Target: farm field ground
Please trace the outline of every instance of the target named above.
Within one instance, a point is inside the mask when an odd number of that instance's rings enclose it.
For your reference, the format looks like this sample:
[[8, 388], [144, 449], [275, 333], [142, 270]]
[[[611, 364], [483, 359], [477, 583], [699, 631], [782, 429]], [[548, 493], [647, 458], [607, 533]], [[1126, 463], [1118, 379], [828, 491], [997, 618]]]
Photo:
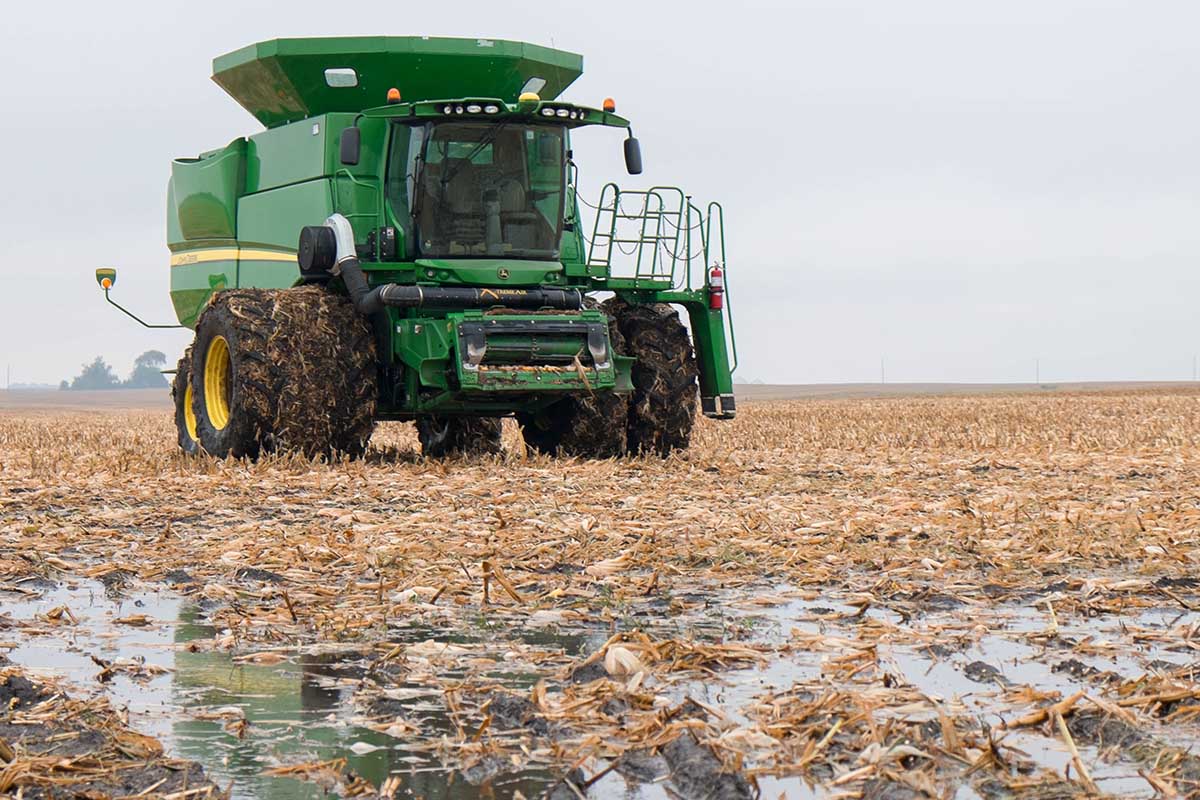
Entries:
[[673, 458], [587, 462], [524, 456], [516, 427], [506, 427], [503, 457], [435, 462], [419, 457], [411, 425], [382, 424], [364, 461], [325, 464], [279, 457], [248, 464], [179, 456], [163, 393], [92, 408], [83, 398], [0, 401], [0, 655], [0, 791], [46, 797], [85, 780], [124, 780], [124, 793], [186, 798], [230, 786], [234, 797], [676, 797], [1051, 798], [1200, 796], [1200, 390], [1184, 385], [1084, 387], [842, 387], [826, 391], [747, 386], [737, 421], [699, 424], [692, 449]]
[[[969, 396], [994, 394], [1123, 391], [1158, 391], [1176, 389], [1185, 391], [1199, 387], [1195, 382], [1107, 382], [1069, 383], [897, 383], [753, 384], [737, 384], [735, 388], [739, 402], [756, 402], [776, 400], [940, 396]], [[88, 411], [98, 410], [119, 411], [171, 408], [169, 392], [166, 388], [105, 391], [20, 390], [0, 392], [0, 412], [10, 411], [58, 413], [65, 410]]]

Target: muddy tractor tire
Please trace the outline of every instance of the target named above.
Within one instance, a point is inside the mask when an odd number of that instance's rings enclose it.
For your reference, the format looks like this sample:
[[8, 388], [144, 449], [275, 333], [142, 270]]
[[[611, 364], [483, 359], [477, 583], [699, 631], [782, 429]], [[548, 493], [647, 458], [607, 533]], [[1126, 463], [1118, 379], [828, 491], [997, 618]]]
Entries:
[[368, 320], [356, 310], [350, 300], [316, 285], [281, 291], [275, 310], [277, 352], [275, 357], [283, 372], [273, 432], [279, 448], [291, 452], [302, 452], [308, 456], [362, 456], [374, 431], [379, 385], [375, 338]]
[[[569, 456], [594, 459], [623, 457], [627, 449], [627, 421], [629, 410], [629, 395], [609, 392], [564, 398], [535, 414], [523, 415], [519, 418], [526, 447], [533, 451], [554, 456]], [[614, 352], [624, 354], [624, 341], [615, 320], [610, 317], [609, 330], [610, 342]]]
[[294, 452], [310, 457], [362, 454], [373, 430], [377, 393], [377, 380], [373, 337], [365, 319], [354, 310], [349, 300], [314, 285], [285, 290], [235, 289], [217, 294], [200, 317], [192, 350], [191, 382], [199, 445], [216, 457], [254, 457], [271, 452]]
[[177, 441], [181, 451], [188, 455], [195, 455], [201, 452], [197, 430], [197, 422], [193, 409], [193, 391], [190, 381], [190, 372], [192, 348], [188, 346], [178, 363], [172, 384], [172, 397], [175, 409], [175, 422], [177, 429]]
[[442, 458], [456, 456], [490, 455], [500, 453], [502, 449], [501, 438], [501, 420], [497, 418], [428, 416], [417, 419], [416, 426], [423, 455], [429, 458]]
[[634, 305], [615, 298], [605, 302], [605, 311], [615, 318], [624, 340], [625, 354], [636, 359], [632, 372], [634, 391], [630, 401], [627, 426], [628, 451], [635, 454], [655, 454], [665, 457], [673, 451], [688, 448], [696, 413], [698, 390], [698, 372], [692, 342], [675, 309], [667, 304]]
[[522, 432], [526, 446], [532, 451], [548, 455], [599, 459], [620, 457], [626, 453], [625, 421], [628, 413], [628, 397], [609, 392], [589, 397], [569, 398], [559, 401], [536, 415], [528, 415], [521, 418]]

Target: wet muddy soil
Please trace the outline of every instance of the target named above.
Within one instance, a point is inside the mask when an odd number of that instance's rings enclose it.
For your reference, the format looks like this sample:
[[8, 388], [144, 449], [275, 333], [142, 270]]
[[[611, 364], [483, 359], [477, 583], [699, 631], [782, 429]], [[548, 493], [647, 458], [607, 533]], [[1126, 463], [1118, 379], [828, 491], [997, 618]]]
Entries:
[[175, 800], [208, 800], [225, 796], [197, 762], [166, 756], [160, 742], [128, 727], [123, 718], [103, 697], [81, 702], [58, 687], [28, 679], [20, 667], [10, 664], [0, 664], [0, 795], [35, 799], [40, 798], [166, 797]]
[[[835, 797], [908, 798], [1186, 797], [1196, 794], [1195, 754], [1200, 747], [1200, 524], [1200, 405], [1195, 394], [1173, 393], [820, 402], [756, 406], [729, 426], [699, 425], [693, 449], [678, 457], [586, 462], [523, 456], [507, 430], [505, 456], [436, 462], [417, 457], [409, 434], [384, 426], [367, 460], [330, 464], [280, 458], [251, 463], [182, 458], [172, 453], [169, 420], [133, 414], [102, 428], [80, 419], [0, 417], [0, 645], [20, 715], [36, 687], [49, 687], [141, 740], [102, 752], [104, 764], [179, 759], [237, 797]], [[113, 786], [109, 794], [155, 794], [169, 783]]]

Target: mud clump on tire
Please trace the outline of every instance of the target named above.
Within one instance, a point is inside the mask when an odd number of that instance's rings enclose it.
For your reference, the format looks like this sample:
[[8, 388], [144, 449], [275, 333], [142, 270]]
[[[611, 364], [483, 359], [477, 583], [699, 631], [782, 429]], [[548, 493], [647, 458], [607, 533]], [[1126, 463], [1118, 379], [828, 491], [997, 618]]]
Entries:
[[[200, 443], [206, 451], [216, 456], [253, 457], [269, 452], [296, 452], [308, 457], [363, 454], [374, 426], [378, 383], [374, 339], [366, 320], [355, 310], [348, 299], [313, 285], [283, 290], [242, 289], [219, 292], [199, 319], [191, 364], [191, 381]], [[205, 393], [205, 360], [216, 337], [224, 338], [229, 350], [228, 423], [218, 429], [207, 415]]]
[[629, 451], [633, 453], [657, 454], [665, 457], [675, 450], [688, 448], [696, 413], [698, 386], [698, 372], [692, 343], [674, 308], [665, 304], [632, 305], [614, 297], [604, 304], [604, 310], [616, 319], [624, 340], [624, 354], [636, 358], [633, 368], [634, 392], [630, 402], [627, 433]]
[[538, 415], [524, 415], [520, 418], [525, 444], [534, 451], [553, 456], [571, 456], [600, 459], [621, 457], [626, 451], [626, 428], [628, 409], [628, 396], [608, 392], [585, 397], [571, 397], [558, 402]]
[[[629, 406], [629, 395], [608, 391], [565, 398], [539, 413], [520, 416], [525, 444], [535, 451], [549, 455], [573, 456], [599, 459], [620, 457], [626, 453]], [[624, 339], [614, 319], [610, 316], [609, 329], [610, 343], [613, 353], [624, 353]]]
[[274, 308], [275, 333], [268, 341], [268, 348], [278, 354], [281, 378], [273, 433], [276, 447], [288, 451], [300, 451], [307, 455], [342, 454], [358, 457], [364, 452], [373, 430], [378, 396], [378, 380], [374, 337], [367, 321], [346, 298], [313, 286], [282, 291]]
[[501, 420], [497, 418], [429, 416], [418, 418], [416, 427], [423, 454], [430, 458], [439, 458], [459, 456], [493, 455], [501, 452]]

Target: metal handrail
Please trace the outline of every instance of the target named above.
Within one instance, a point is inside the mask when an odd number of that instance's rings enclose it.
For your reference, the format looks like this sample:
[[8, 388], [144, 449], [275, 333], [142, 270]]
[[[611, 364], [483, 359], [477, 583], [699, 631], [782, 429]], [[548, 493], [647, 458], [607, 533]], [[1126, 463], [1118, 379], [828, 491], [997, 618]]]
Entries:
[[[645, 190], [623, 191], [613, 182], [602, 187], [599, 203], [594, 207], [596, 214], [587, 259], [589, 265], [603, 266], [611, 270], [614, 246], [633, 260], [633, 275], [613, 276], [657, 281], [668, 280], [674, 289], [685, 288], [691, 292], [707, 285], [709, 268], [716, 262], [726, 269], [726, 261], [723, 206], [712, 201], [702, 210], [679, 187], [655, 186]], [[618, 223], [641, 221], [636, 232], [618, 231]], [[730, 315], [730, 334], [735, 367], [737, 358]], [[636, 200], [640, 202], [640, 208], [633, 212], [627, 206]], [[699, 276], [694, 273], [698, 261], [702, 272]], [[627, 251], [622, 245], [628, 245], [633, 248]]]
[[[609, 182], [602, 187], [594, 223], [592, 240], [589, 245], [587, 264], [601, 264], [608, 265], [611, 261], [612, 240], [615, 236], [615, 217], [610, 232], [606, 234], [602, 234], [600, 229], [602, 219], [606, 209], [605, 201], [610, 188], [614, 193], [614, 213], [615, 211], [615, 198], [619, 197], [620, 189], [616, 184]], [[607, 253], [603, 259], [597, 259], [596, 254], [598, 239], [603, 235], [608, 239]]]
[[[364, 179], [354, 175], [346, 167], [335, 171], [334, 175], [335, 181], [339, 178], [344, 178], [354, 185], [363, 188], [378, 190], [382, 183], [380, 179], [374, 176], [368, 176]], [[378, 219], [380, 212], [378, 207], [373, 211], [367, 211], [355, 212], [344, 210], [337, 206], [337, 194], [335, 190], [333, 199], [335, 204], [335, 210], [348, 218], [364, 218], [372, 220]]]

